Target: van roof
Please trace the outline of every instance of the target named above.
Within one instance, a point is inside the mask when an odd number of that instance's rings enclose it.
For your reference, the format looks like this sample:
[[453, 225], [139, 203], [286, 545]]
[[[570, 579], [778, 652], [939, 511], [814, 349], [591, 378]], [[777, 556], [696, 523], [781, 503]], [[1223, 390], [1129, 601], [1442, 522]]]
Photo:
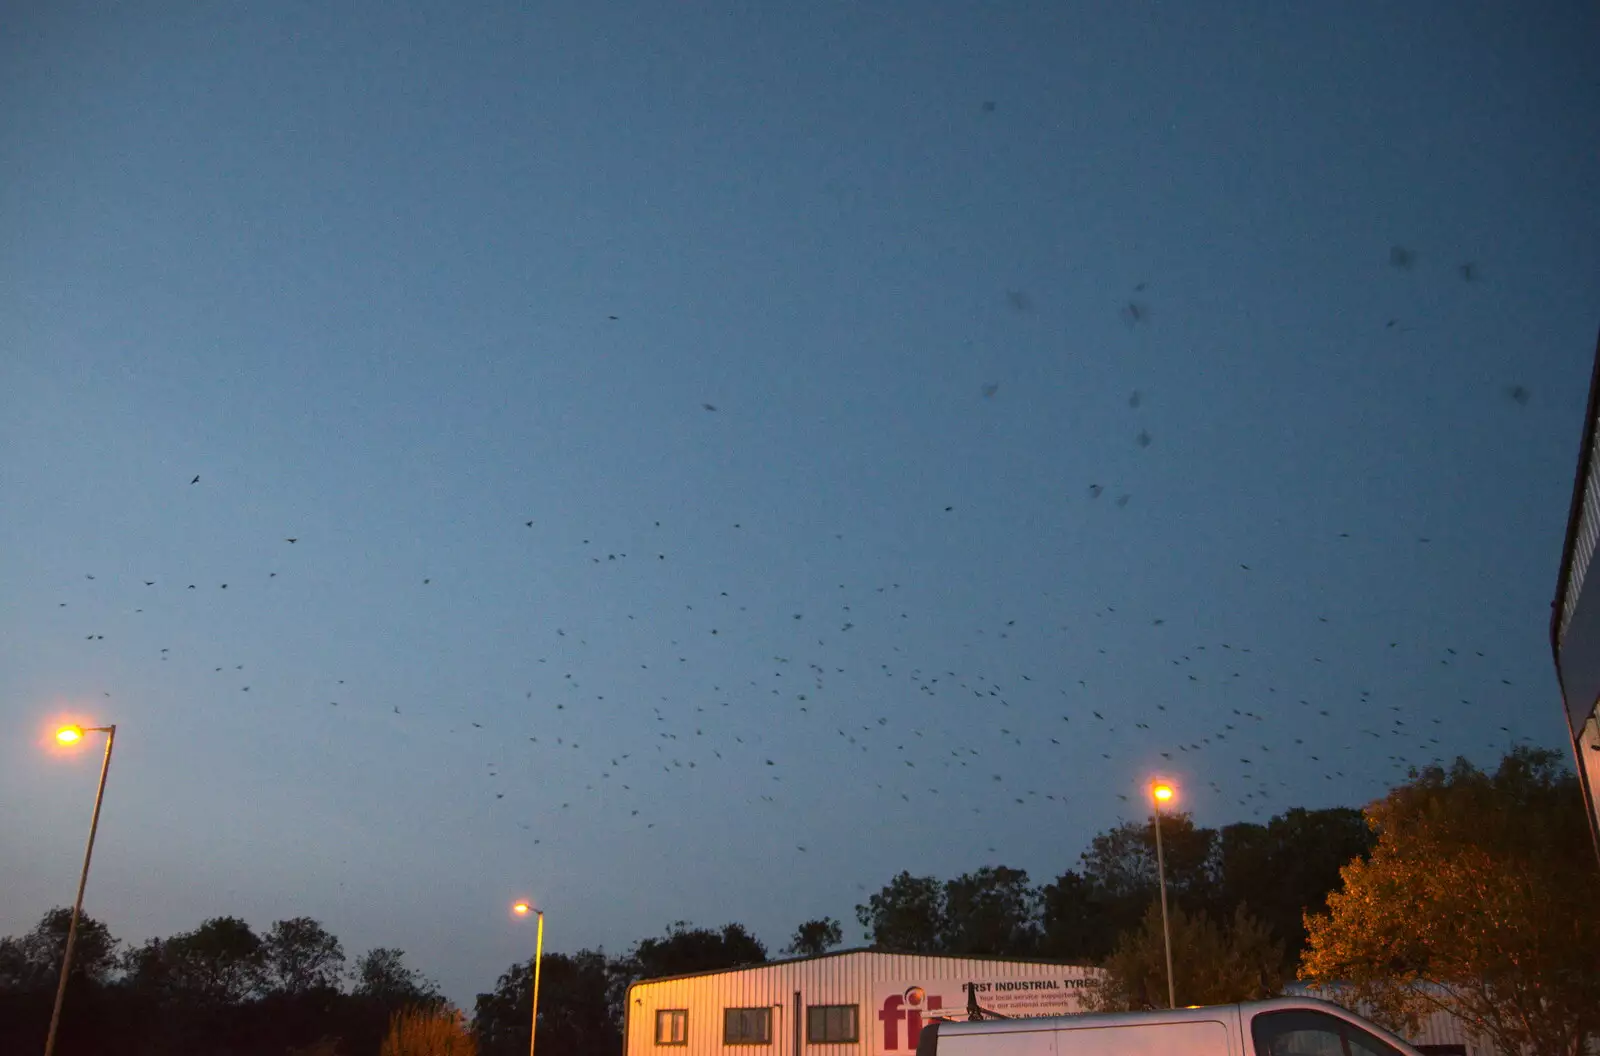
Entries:
[[975, 1022], [941, 1020], [939, 1028], [939, 1037], [948, 1037], [972, 1033], [998, 1033], [1054, 1029], [1133, 1025], [1211, 1020], [1224, 1010], [1251, 1013], [1288, 1009], [1317, 1009], [1331, 1012], [1343, 1019], [1353, 1015], [1341, 1006], [1319, 998], [1294, 996], [1228, 1004], [1130, 1012], [1090, 1013], [1035, 1018], [991, 1019]]

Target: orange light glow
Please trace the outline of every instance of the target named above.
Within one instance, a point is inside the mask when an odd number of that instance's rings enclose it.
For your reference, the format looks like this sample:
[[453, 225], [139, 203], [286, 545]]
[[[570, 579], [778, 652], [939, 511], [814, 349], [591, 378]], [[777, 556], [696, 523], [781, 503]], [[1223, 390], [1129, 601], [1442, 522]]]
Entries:
[[1176, 791], [1171, 785], [1164, 783], [1157, 783], [1151, 787], [1151, 793], [1153, 797], [1157, 802], [1164, 803], [1174, 799], [1176, 795]]
[[55, 734], [55, 740], [64, 745], [71, 745], [82, 739], [83, 731], [80, 726], [72, 725], [61, 727]]
[[526, 902], [517, 902], [512, 907], [512, 911], [517, 915], [524, 916], [532, 911], [532, 907]]

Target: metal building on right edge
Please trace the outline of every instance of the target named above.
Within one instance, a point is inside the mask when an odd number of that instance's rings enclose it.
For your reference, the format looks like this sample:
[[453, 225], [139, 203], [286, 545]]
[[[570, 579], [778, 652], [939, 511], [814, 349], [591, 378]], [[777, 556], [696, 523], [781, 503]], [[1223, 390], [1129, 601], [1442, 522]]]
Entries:
[[1574, 489], [1555, 598], [1552, 604], [1550, 635], [1579, 782], [1585, 795], [1596, 855], [1600, 858], [1600, 574], [1593, 585], [1588, 582], [1600, 534], [1600, 428], [1600, 343], [1597, 343], [1595, 367], [1591, 383]]

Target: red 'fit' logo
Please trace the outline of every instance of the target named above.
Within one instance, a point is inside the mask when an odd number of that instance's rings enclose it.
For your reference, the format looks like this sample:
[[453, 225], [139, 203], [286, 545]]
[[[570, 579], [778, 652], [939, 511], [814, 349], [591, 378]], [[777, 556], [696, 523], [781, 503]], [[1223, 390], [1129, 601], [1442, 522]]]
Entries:
[[923, 1010], [938, 1010], [942, 1008], [942, 998], [937, 995], [925, 995], [923, 988], [914, 986], [907, 989], [903, 995], [890, 995], [885, 1000], [877, 1016], [883, 1024], [883, 1051], [899, 1051], [899, 1024], [903, 1019], [906, 1024], [906, 1049], [914, 1051], [918, 1044], [923, 1024]]

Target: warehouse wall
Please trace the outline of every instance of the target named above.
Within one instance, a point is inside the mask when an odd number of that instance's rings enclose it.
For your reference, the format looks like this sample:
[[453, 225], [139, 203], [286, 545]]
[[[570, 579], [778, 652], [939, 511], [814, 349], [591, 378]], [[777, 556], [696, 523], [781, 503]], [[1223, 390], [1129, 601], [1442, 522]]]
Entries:
[[[978, 983], [980, 1005], [1011, 1015], [1059, 1014], [1080, 1011], [1082, 988], [1099, 970], [1051, 963], [888, 954], [858, 951], [740, 970], [636, 984], [628, 994], [626, 1056], [739, 1056], [739, 1050], [748, 1050], [743, 1056], [910, 1056], [925, 1012], [932, 1008], [965, 1009], [964, 983]], [[806, 1008], [824, 1005], [857, 1006], [857, 1041], [811, 1044], [805, 1033]], [[763, 1045], [725, 1045], [723, 1015], [728, 1008], [770, 1008], [771, 1041]], [[656, 1044], [657, 1011], [687, 1009], [687, 1042], [678, 1046]]]

